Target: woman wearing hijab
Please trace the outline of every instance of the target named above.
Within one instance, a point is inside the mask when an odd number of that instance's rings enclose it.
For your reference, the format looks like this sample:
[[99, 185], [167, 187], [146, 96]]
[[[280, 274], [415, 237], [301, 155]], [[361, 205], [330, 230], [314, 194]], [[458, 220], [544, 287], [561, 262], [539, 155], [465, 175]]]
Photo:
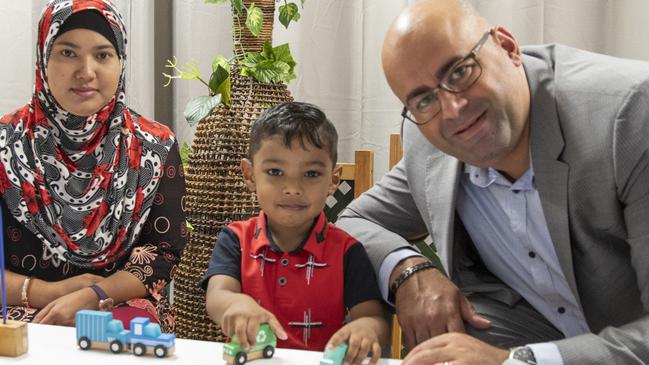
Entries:
[[165, 126], [141, 116], [127, 107], [125, 90], [126, 34], [121, 16], [109, 0], [53, 0], [44, 10], [39, 23], [34, 93], [30, 102], [15, 112], [0, 118], [0, 191], [3, 219], [8, 297], [11, 318], [39, 323], [73, 325], [75, 313], [81, 309], [113, 310], [114, 317], [123, 319], [126, 327], [131, 317], [144, 315], [161, 324], [164, 331], [172, 332], [173, 324], [165, 289], [187, 239], [185, 217], [181, 207], [184, 185], [177, 144], [171, 131]]

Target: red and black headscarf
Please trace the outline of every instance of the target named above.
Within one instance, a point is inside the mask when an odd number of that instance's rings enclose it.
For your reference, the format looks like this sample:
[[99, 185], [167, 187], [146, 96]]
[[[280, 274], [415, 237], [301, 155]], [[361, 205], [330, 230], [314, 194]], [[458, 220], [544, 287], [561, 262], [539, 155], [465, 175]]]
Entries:
[[[126, 32], [120, 13], [108, 0], [53, 0], [44, 9], [39, 23], [34, 93], [30, 102], [15, 112], [0, 118], [0, 193], [11, 214], [43, 241], [45, 259], [58, 266], [62, 260], [83, 268], [101, 268], [116, 261], [127, 252], [137, 238], [150, 211], [154, 196], [163, 174], [163, 165], [175, 140], [169, 129], [136, 113], [125, 105]], [[96, 113], [87, 117], [76, 116], [61, 108], [52, 95], [48, 85], [47, 64], [52, 45], [61, 27], [72, 14], [89, 10], [96, 11], [104, 17], [113, 32], [121, 65], [120, 81], [114, 98]]]

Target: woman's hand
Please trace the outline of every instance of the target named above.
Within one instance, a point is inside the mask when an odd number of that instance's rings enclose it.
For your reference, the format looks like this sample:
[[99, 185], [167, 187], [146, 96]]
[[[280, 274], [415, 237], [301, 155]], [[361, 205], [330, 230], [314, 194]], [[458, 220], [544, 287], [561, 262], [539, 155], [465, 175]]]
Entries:
[[379, 340], [379, 335], [375, 332], [377, 318], [371, 317], [361, 317], [351, 322], [344, 326], [333, 335], [327, 344], [327, 348], [332, 349], [344, 342], [348, 342], [348, 348], [345, 360], [346, 364], [360, 365], [371, 350], [372, 354], [370, 364], [376, 364], [381, 354], [381, 348]]
[[278, 338], [282, 339], [286, 339], [287, 335], [277, 319], [272, 313], [263, 308], [250, 297], [244, 294], [236, 294], [236, 300], [233, 300], [224, 312], [220, 322], [223, 332], [228, 336], [236, 335], [238, 341], [242, 349], [248, 349], [255, 345], [256, 341], [256, 335], [260, 327], [260, 323], [268, 323]]
[[43, 308], [59, 298], [82, 289], [99, 282], [105, 278], [97, 275], [89, 274], [82, 274], [62, 280], [53, 282], [49, 282], [38, 279], [31, 279], [34, 280], [29, 289], [28, 296], [30, 305], [35, 308]]
[[96, 293], [90, 288], [85, 287], [81, 289], [60, 297], [51, 302], [38, 312], [34, 318], [33, 323], [74, 326], [75, 322], [75, 316], [76, 312], [82, 309], [90, 309], [97, 310], [99, 301]]

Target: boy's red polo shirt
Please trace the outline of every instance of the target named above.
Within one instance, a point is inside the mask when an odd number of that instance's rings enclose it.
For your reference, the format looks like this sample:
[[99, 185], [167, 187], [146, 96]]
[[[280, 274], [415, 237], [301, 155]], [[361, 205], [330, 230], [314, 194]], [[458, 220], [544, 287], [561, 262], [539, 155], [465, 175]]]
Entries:
[[[288, 334], [288, 340], [278, 342], [278, 346], [292, 348], [322, 351], [330, 337], [344, 325], [346, 306], [358, 304], [362, 301], [380, 298], [374, 274], [366, 254], [359, 242], [327, 221], [322, 212], [317, 219], [307, 239], [300, 248], [290, 253], [282, 252], [268, 237], [265, 215], [262, 211], [259, 216], [246, 221], [232, 223], [227, 228], [240, 247], [240, 281], [242, 285], [242, 292], [254, 298], [260, 305], [274, 314]], [[228, 246], [226, 234], [219, 237], [206, 279], [215, 274], [228, 274], [226, 270], [218, 269], [225, 266], [223, 256], [228, 254], [228, 249], [219, 250], [219, 245]], [[354, 273], [354, 280], [350, 279], [349, 266], [367, 268], [360, 279], [358, 271]], [[354, 298], [352, 303], [344, 297], [351, 292], [362, 293], [368, 298]], [[355, 251], [353, 263], [344, 259], [350, 250]], [[347, 280], [355, 289], [344, 288]]]

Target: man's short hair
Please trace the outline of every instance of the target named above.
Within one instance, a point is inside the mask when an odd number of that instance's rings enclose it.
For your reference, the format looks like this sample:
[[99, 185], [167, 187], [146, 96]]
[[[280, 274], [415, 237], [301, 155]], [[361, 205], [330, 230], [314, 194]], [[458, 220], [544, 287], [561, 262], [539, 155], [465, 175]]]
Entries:
[[294, 140], [299, 140], [302, 146], [305, 147], [305, 140], [319, 149], [327, 150], [334, 166], [337, 161], [337, 145], [338, 137], [335, 128], [322, 111], [315, 105], [302, 102], [288, 102], [271, 107], [264, 111], [254, 123], [251, 130], [248, 158], [252, 163], [255, 153], [259, 150], [263, 140], [275, 136], [282, 136], [285, 145], [288, 149]]

